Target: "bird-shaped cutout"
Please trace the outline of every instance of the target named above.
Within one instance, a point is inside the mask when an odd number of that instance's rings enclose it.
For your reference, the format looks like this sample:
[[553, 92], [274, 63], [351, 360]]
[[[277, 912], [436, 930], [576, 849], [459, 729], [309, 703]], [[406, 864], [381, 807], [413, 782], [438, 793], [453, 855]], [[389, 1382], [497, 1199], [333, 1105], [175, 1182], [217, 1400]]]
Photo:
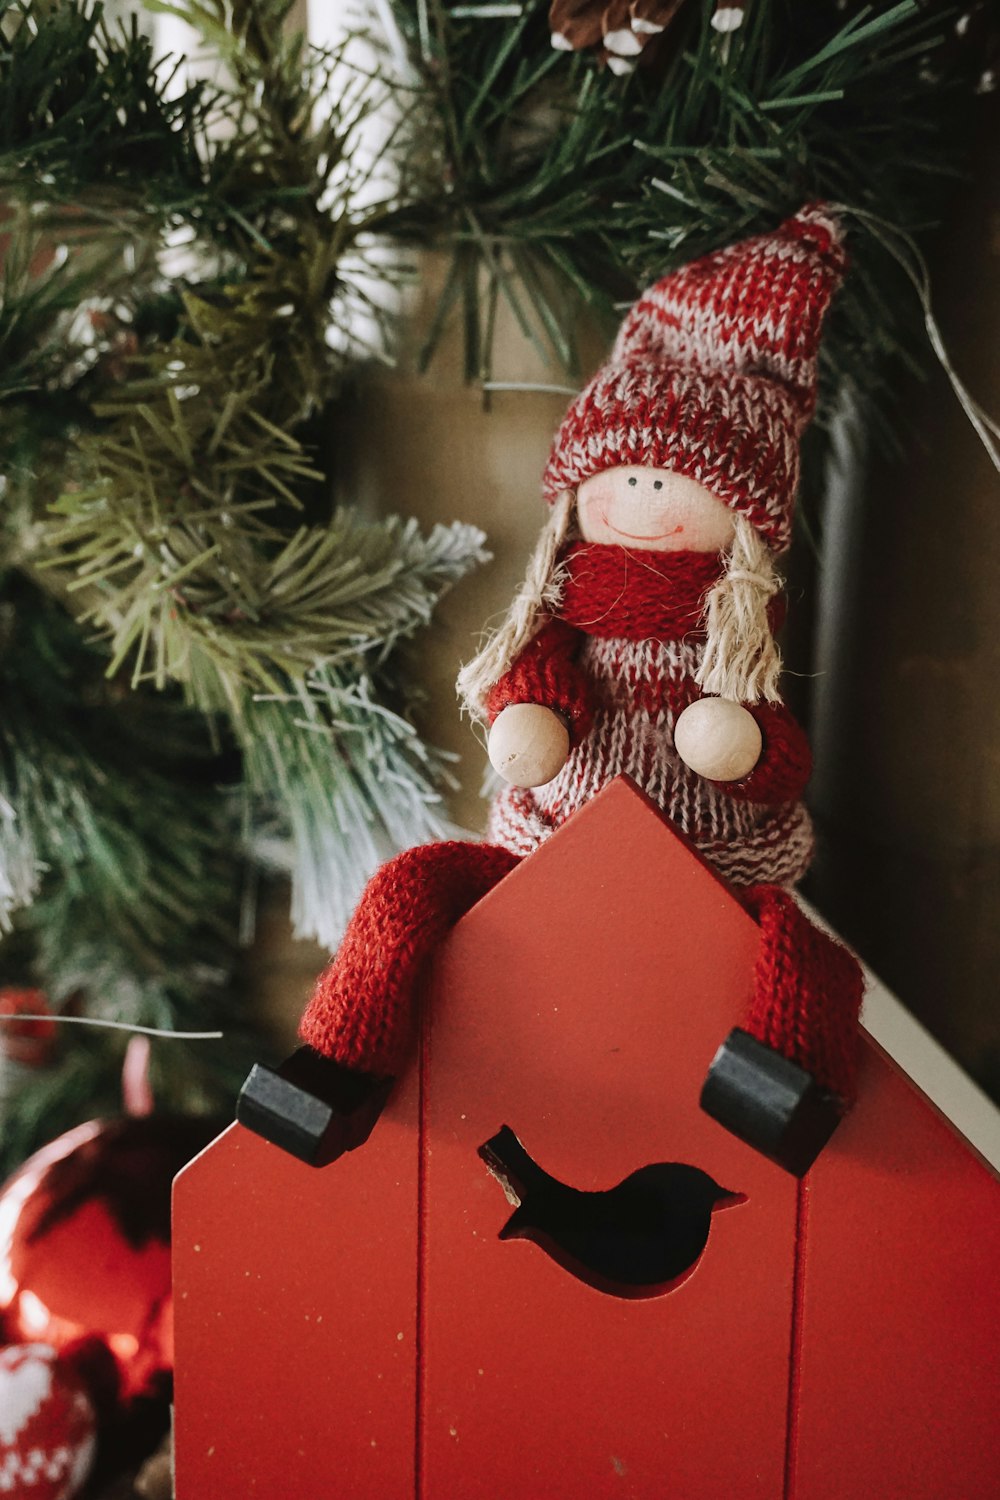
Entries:
[[682, 1163], [654, 1163], [640, 1168], [606, 1191], [582, 1191], [563, 1184], [537, 1165], [510, 1127], [504, 1125], [477, 1152], [516, 1208], [498, 1236], [503, 1240], [527, 1239], [539, 1246], [569, 1273], [603, 1293], [631, 1299], [650, 1298], [674, 1290], [691, 1274], [707, 1244], [713, 1211], [745, 1202], [747, 1195], [722, 1188], [704, 1170]]

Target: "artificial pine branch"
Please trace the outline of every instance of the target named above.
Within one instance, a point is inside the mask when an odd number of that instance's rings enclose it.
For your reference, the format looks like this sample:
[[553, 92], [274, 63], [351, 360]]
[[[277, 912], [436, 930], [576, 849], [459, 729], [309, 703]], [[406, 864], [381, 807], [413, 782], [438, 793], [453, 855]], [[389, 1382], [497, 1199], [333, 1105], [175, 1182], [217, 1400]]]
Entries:
[[[112, 397], [91, 403], [97, 425], [79, 437], [70, 454], [65, 491], [53, 509], [65, 522], [34, 519], [39, 565], [71, 569], [80, 614], [112, 634], [114, 669], [127, 660], [134, 679], [208, 686], [207, 708], [224, 702], [235, 712], [248, 685], [279, 693], [315, 659], [338, 649], [316, 610], [305, 623], [268, 591], [274, 568], [294, 597], [287, 575], [290, 552], [304, 553], [296, 511], [302, 486], [318, 479], [294, 431], [334, 395], [345, 359], [331, 347], [330, 329], [354, 324], [360, 297], [346, 261], [379, 214], [376, 208], [355, 211], [340, 172], [370, 101], [353, 91], [346, 118], [313, 125], [336, 60], [324, 55], [306, 66], [300, 39], [287, 40], [282, 29], [286, 4], [171, 6], [218, 44], [241, 91], [228, 105], [230, 119], [253, 100], [255, 163], [288, 193], [282, 224], [265, 213], [243, 258], [207, 294], [185, 293], [174, 337], [135, 352]], [[337, 537], [318, 530], [306, 538], [305, 549], [331, 561]], [[387, 632], [376, 627], [369, 644], [382, 645]]]
[[[169, 698], [138, 697], [106, 676], [107, 654], [84, 642], [60, 606], [14, 576], [7, 577], [3, 591], [0, 667], [4, 712], [0, 733], [0, 769], [3, 802], [13, 814], [8, 827], [22, 865], [30, 853], [35, 863], [34, 884], [50, 888], [49, 906], [76, 907], [75, 925], [47, 924], [43, 941], [52, 948], [44, 980], [59, 1000], [77, 985], [58, 982], [57, 966], [75, 967], [72, 952], [76, 943], [98, 941], [130, 958], [135, 973], [146, 972], [167, 992], [178, 976], [164, 972], [159, 956], [170, 928], [184, 923], [183, 944], [194, 967], [218, 968], [226, 949], [235, 873], [218, 856], [236, 815], [216, 793], [217, 757], [202, 721]], [[27, 902], [15, 899], [8, 908], [6, 918]], [[162, 1024], [164, 1017], [150, 1014], [148, 1024]]]
[[[294, 691], [315, 661], [382, 650], [428, 615], [421, 586], [401, 587], [400, 571], [427, 567], [427, 585], [438, 592], [482, 556], [480, 539], [469, 529], [455, 532], [447, 575], [427, 560], [388, 556], [403, 535], [350, 525], [343, 514], [324, 527], [304, 528], [300, 514], [303, 489], [321, 480], [294, 432], [334, 396], [345, 355], [331, 346], [331, 329], [350, 330], [362, 296], [351, 276], [351, 258], [379, 215], [378, 206], [355, 211], [350, 196], [361, 180], [349, 171], [350, 141], [372, 103], [365, 89], [350, 88], [345, 117], [317, 122], [319, 100], [328, 89], [338, 59], [322, 53], [306, 61], [301, 41], [282, 30], [287, 4], [252, 0], [244, 4], [182, 4], [170, 7], [220, 47], [235, 82], [230, 97], [218, 90], [214, 105], [243, 126], [241, 141], [259, 176], [272, 176], [285, 195], [281, 216], [272, 215], [269, 199], [254, 224], [239, 207], [249, 235], [242, 255], [204, 291], [182, 289], [173, 336], [140, 343], [124, 360], [126, 375], [90, 402], [91, 426], [72, 437], [62, 495], [32, 517], [33, 564], [39, 578], [55, 566], [80, 619], [96, 624], [112, 641], [111, 671], [127, 665], [134, 684], [179, 682], [200, 707], [241, 715], [248, 690], [280, 695]], [[117, 56], [90, 6], [78, 15], [98, 78]], [[39, 128], [36, 153], [49, 146], [52, 132]], [[321, 566], [327, 575], [323, 590], [314, 581]], [[215, 144], [200, 144], [210, 163]], [[376, 571], [359, 581], [371, 558]]]
[[[448, 782], [446, 760], [423, 743], [408, 719], [386, 707], [386, 683], [329, 665], [310, 673], [298, 695], [274, 700], [257, 697], [249, 707], [243, 749], [252, 825], [251, 845], [260, 857], [288, 870], [292, 880], [291, 916], [296, 935], [312, 938], [333, 949], [371, 870], [401, 846], [440, 838], [451, 832], [438, 788]], [[269, 837], [275, 808], [288, 832], [287, 846]]]
[[[161, 1044], [156, 1055], [161, 1100], [187, 1098], [189, 1108], [219, 1107], [238, 1082], [244, 1030], [231, 993], [243, 875], [237, 855], [238, 803], [235, 792], [220, 794], [221, 763], [200, 720], [174, 699], [136, 695], [105, 676], [106, 654], [86, 644], [59, 605], [14, 575], [6, 575], [0, 609], [0, 926], [10, 933], [3, 945], [4, 977], [39, 984], [55, 1007], [99, 1018], [176, 1030], [224, 1023], [226, 1045]], [[35, 1143], [105, 1104], [114, 1109], [125, 1040], [120, 1033], [84, 1034], [66, 1027], [55, 1064], [40, 1074], [21, 1069], [15, 1082], [5, 1081], [3, 1163], [9, 1166]]]
[[[393, 679], [392, 649], [428, 621], [439, 594], [484, 556], [478, 531], [361, 519], [331, 505], [330, 439], [342, 377], [357, 361], [358, 314], [380, 335], [380, 293], [397, 274], [383, 259], [371, 293], [370, 235], [386, 209], [356, 142], [381, 89], [283, 30], [285, 4], [264, 0], [174, 7], [218, 45], [229, 76], [217, 85], [170, 86], [136, 29], [112, 31], [92, 0], [72, 0], [57, 13], [41, 2], [6, 6], [0, 48], [0, 82], [19, 81], [13, 116], [0, 124], [0, 183], [13, 205], [0, 316], [0, 340], [10, 356], [0, 390], [0, 436], [9, 440], [6, 485], [0, 497], [0, 557], [17, 651], [6, 655], [0, 755], [0, 886], [15, 930], [4, 942], [5, 966], [93, 1015], [174, 1029], [222, 1022], [225, 1044], [160, 1044], [153, 1076], [161, 1102], [208, 1103], [241, 1072], [241, 1020], [231, 984], [244, 871], [275, 856], [291, 868], [297, 926], [332, 943], [360, 882], [387, 849], [442, 832], [443, 759], [418, 739]], [[8, 1099], [5, 1138], [20, 1150], [117, 1095], [122, 1038], [79, 1033], [66, 1038], [59, 1064]], [[223, 788], [209, 745], [229, 749]]]
[[102, 5], [86, 0], [49, 6], [33, 0], [0, 0], [0, 189], [4, 196], [36, 196], [45, 203], [69, 205], [78, 213], [91, 193], [106, 213], [119, 201], [142, 212], [203, 201], [206, 184], [202, 161], [208, 128], [218, 101], [203, 81], [174, 92], [172, 78], [156, 73], [150, 40], [136, 26], [112, 28], [104, 22]]
[[[908, 233], [924, 229], [940, 211], [953, 173], [978, 67], [974, 57], [936, 61], [954, 18], [946, 6], [899, 3], [847, 7], [835, 0], [805, 6], [788, 0], [762, 0], [749, 8], [742, 28], [722, 38], [710, 25], [712, 4], [690, 1], [674, 21], [664, 68], [621, 79], [581, 55], [552, 52], [544, 0], [530, 0], [511, 16], [446, 6], [442, 0], [394, 0], [393, 10], [422, 84], [427, 123], [419, 139], [436, 143], [432, 172], [447, 190], [414, 192], [393, 219], [393, 231], [453, 247], [454, 269], [442, 296], [465, 301], [471, 369], [489, 379], [491, 308], [503, 297], [551, 360], [577, 375], [573, 330], [581, 302], [605, 316], [650, 280], [702, 253], [771, 226], [810, 199], [827, 199], [871, 212]], [[823, 411], [845, 381], [854, 387], [868, 411], [891, 408], [894, 362], [922, 364], [927, 349], [920, 306], [898, 264], [876, 237], [855, 226], [850, 245], [855, 269], [849, 294], [840, 300], [824, 346]]]
[[304, 534], [288, 547], [288, 563], [269, 592], [293, 607], [296, 586], [304, 619], [317, 619], [326, 645], [309, 670], [289, 673], [291, 685], [284, 692], [248, 696], [239, 724], [253, 822], [267, 834], [270, 812], [277, 804], [290, 833], [293, 923], [297, 934], [334, 946], [367, 875], [393, 848], [442, 836], [450, 830], [438, 788], [448, 781], [445, 759], [422, 742], [409, 720], [389, 704], [406, 702], [406, 694], [394, 692], [389, 659], [394, 646], [429, 620], [439, 593], [466, 570], [470, 556], [484, 559], [482, 534], [471, 527], [435, 527], [426, 539], [412, 521], [363, 524], [343, 510], [336, 515], [330, 539], [315, 551]]

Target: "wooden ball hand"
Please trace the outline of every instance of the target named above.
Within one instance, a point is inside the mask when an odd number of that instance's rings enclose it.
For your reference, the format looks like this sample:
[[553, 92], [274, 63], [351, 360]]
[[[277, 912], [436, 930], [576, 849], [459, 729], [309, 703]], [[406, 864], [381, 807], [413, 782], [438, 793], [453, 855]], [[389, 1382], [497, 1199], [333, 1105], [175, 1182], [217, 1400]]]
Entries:
[[760, 728], [750, 711], [734, 701], [720, 698], [705, 698], [689, 705], [678, 717], [674, 731], [675, 748], [680, 759], [696, 773], [713, 781], [728, 782], [740, 781], [754, 770], [761, 756], [763, 742]]
[[498, 715], [491, 728], [488, 741], [488, 753], [492, 766], [505, 781], [517, 787], [532, 788], [546, 784], [562, 769], [569, 755], [570, 739], [566, 723], [559, 714], [540, 704], [523, 703], [510, 705]]

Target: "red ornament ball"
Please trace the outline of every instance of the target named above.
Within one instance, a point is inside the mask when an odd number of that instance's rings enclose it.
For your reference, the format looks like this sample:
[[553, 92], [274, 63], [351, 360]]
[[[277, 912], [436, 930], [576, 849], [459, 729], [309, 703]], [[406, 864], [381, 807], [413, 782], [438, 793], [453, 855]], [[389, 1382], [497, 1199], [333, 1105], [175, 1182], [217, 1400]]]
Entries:
[[49, 1060], [55, 1045], [57, 1028], [54, 1019], [20, 1020], [20, 1016], [49, 1017], [50, 1008], [46, 994], [40, 989], [0, 986], [0, 1055], [30, 1067], [40, 1067]]
[[170, 1258], [170, 1196], [173, 1177], [209, 1141], [217, 1126], [205, 1120], [151, 1115], [108, 1122], [93, 1121], [71, 1130], [29, 1158], [0, 1191], [0, 1312], [7, 1339], [48, 1344], [60, 1349], [86, 1335], [100, 1338], [116, 1359], [122, 1398], [166, 1395], [173, 1363], [173, 1345]]
[[0, 1349], [0, 1492], [24, 1500], [68, 1500], [79, 1493], [91, 1469], [96, 1446], [96, 1418], [94, 1408], [79, 1375], [61, 1362], [57, 1350], [42, 1343], [27, 1343]]

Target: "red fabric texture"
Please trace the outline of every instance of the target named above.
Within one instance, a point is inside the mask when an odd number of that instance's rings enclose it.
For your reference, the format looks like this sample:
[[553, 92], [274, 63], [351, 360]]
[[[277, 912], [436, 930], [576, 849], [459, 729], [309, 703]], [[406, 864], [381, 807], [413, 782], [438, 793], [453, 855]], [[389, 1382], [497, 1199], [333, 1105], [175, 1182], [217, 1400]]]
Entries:
[[[570, 545], [559, 562], [564, 582], [558, 616], [590, 636], [607, 639], [704, 640], [704, 613], [707, 594], [724, 572], [724, 556], [720, 553], [689, 551], [666, 552], [579, 541]], [[768, 621], [774, 635], [785, 622], [785, 597], [779, 593], [768, 604]]]
[[855, 1100], [858, 1050], [857, 1026], [864, 985], [862, 970], [852, 953], [810, 921], [789, 892], [775, 886], [756, 886], [742, 895], [760, 925], [761, 939], [755, 971], [753, 995], [744, 1028], [759, 1041], [800, 1065], [824, 1088], [837, 1095], [847, 1108]]
[[[539, 703], [565, 716], [574, 748], [587, 736], [593, 722], [593, 684], [576, 659], [585, 636], [611, 640], [701, 640], [705, 596], [721, 575], [724, 560], [718, 553], [662, 552], [579, 542], [571, 545], [564, 558], [565, 580], [558, 618], [550, 619], [491, 690], [485, 702], [491, 723], [504, 708], [517, 703]], [[772, 804], [799, 799], [811, 775], [812, 759], [806, 735], [783, 703], [747, 705], [762, 730], [763, 749], [755, 769], [739, 782], [714, 782], [721, 792], [737, 800]], [[691, 683], [678, 676], [657, 685], [658, 696], [675, 717], [698, 696]]]
[[311, 1048], [343, 1065], [379, 1077], [394, 1076], [402, 1064], [412, 1036], [413, 990], [422, 965], [459, 919], [520, 862], [518, 856], [496, 845], [446, 841], [406, 850], [382, 866], [370, 880], [353, 915], [335, 957], [320, 976], [300, 1024], [299, 1036]]
[[751, 802], [772, 803], [795, 800], [802, 795], [812, 772], [812, 753], [805, 733], [786, 707], [779, 703], [760, 703], [746, 706], [761, 729], [763, 744], [761, 755], [753, 771], [739, 782], [715, 783], [731, 797]]
[[577, 541], [569, 547], [562, 561], [565, 579], [559, 611], [560, 617], [588, 635], [606, 638], [677, 640], [703, 633], [705, 597], [722, 574], [724, 562], [720, 553], [689, 551], [665, 552]]
[[485, 702], [490, 724], [502, 710], [514, 704], [530, 703], [539, 704], [560, 713], [566, 719], [572, 745], [579, 743], [592, 725], [592, 705], [589, 685], [585, 675], [576, 664], [575, 657], [580, 641], [580, 633], [561, 619], [550, 619], [522, 652], [512, 667], [491, 689]]

